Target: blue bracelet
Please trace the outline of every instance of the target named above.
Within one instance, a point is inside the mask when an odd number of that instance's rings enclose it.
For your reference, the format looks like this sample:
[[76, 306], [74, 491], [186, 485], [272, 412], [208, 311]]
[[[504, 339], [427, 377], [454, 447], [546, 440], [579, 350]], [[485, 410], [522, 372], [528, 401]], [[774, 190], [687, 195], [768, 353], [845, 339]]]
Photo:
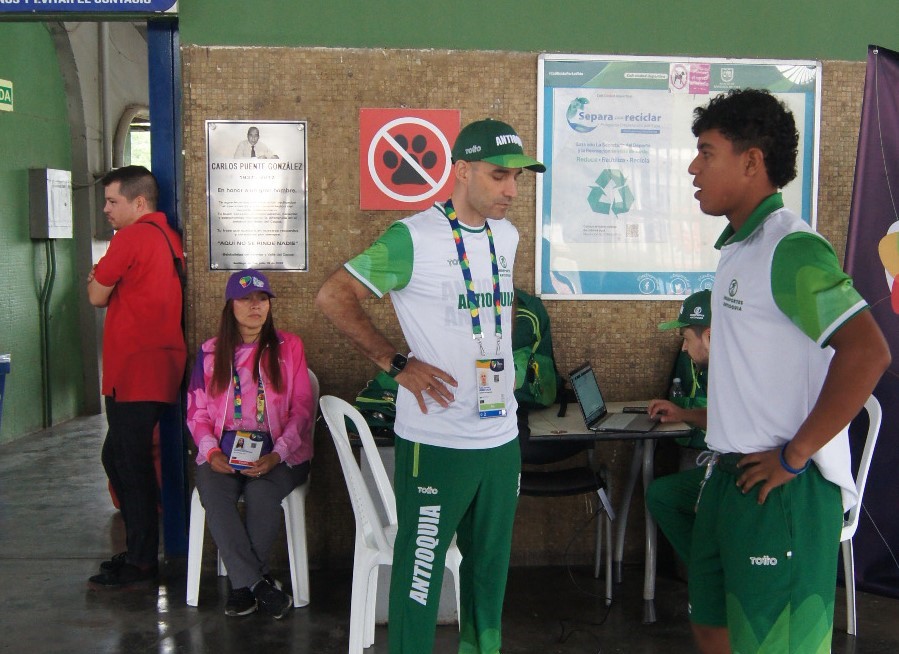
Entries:
[[785, 452], [789, 442], [781, 448], [779, 455], [780, 463], [784, 470], [794, 475], [798, 475], [806, 471], [811, 463], [811, 459], [807, 460], [803, 467], [799, 468], [794, 468], [789, 465], [785, 458]]

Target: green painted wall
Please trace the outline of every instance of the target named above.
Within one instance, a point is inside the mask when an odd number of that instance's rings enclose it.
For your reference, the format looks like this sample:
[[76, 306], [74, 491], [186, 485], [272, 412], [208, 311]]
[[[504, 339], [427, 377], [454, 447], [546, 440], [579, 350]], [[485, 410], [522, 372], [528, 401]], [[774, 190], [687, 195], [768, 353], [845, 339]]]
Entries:
[[712, 56], [849, 60], [864, 61], [869, 43], [899, 50], [899, 4], [894, 0], [818, 0], [810, 3], [793, 0], [633, 0], [624, 3], [595, 0], [563, 0], [554, 4], [543, 0], [457, 0], [450, 2], [399, 0], [332, 0], [328, 2], [290, 2], [283, 0], [189, 0], [178, 4], [182, 45], [236, 45], [419, 48]]
[[[29, 234], [28, 169], [46, 167], [71, 170], [70, 132], [66, 109], [66, 98], [53, 41], [42, 23], [4, 23], [0, 40], [0, 78], [12, 81], [14, 86], [14, 112], [0, 112], [0, 278], [3, 282], [0, 294], [0, 352], [12, 354], [11, 374], [7, 376], [0, 435], [1, 442], [43, 427], [39, 306], [38, 297], [45, 273], [46, 259], [44, 242], [31, 241]], [[77, 415], [82, 404], [81, 387], [83, 383], [79, 348], [76, 285], [80, 280], [75, 269], [74, 240], [56, 240], [58, 272], [52, 295], [50, 330], [51, 391], [53, 420], [57, 422]]]

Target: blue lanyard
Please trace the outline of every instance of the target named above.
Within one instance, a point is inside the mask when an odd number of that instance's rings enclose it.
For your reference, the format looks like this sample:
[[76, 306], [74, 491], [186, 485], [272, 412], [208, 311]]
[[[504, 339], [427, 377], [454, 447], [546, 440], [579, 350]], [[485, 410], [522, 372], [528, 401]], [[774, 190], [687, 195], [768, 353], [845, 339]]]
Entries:
[[[483, 345], [483, 334], [481, 325], [478, 299], [475, 291], [468, 258], [462, 236], [462, 230], [451, 200], [447, 200], [444, 206], [444, 212], [450, 224], [467, 293], [467, 302], [471, 317], [473, 337], [478, 341], [482, 356], [486, 356]], [[501, 310], [501, 295], [499, 281], [499, 274], [495, 246], [489, 223], [485, 222], [485, 231], [488, 241], [491, 263], [493, 290], [493, 298], [495, 321], [495, 332], [497, 340], [497, 353], [499, 353], [502, 335]]]

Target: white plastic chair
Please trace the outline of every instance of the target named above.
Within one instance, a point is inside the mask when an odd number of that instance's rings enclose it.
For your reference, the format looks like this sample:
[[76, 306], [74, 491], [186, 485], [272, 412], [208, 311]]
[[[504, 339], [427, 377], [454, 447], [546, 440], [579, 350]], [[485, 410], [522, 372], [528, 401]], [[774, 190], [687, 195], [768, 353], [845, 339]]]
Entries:
[[[396, 536], [397, 518], [394, 492], [368, 426], [361, 414], [352, 406], [340, 398], [326, 395], [320, 399], [321, 412], [328, 426], [335, 444], [355, 515], [356, 529], [350, 619], [349, 654], [360, 654], [374, 643], [376, 598], [379, 565], [392, 565], [394, 540]], [[378, 491], [387, 523], [383, 523], [353, 452], [346, 425], [347, 417], [352, 424], [362, 443], [362, 455], [366, 458]], [[461, 556], [454, 539], [447, 552], [445, 567], [451, 572], [455, 585], [456, 609], [459, 613], [459, 568]]]
[[[311, 480], [307, 478], [306, 482], [295, 488], [282, 501], [287, 539], [294, 607], [298, 608], [306, 606], [310, 603], [310, 592], [305, 513], [305, 500]], [[200, 500], [199, 494], [196, 488], [192, 492], [190, 519], [187, 576], [186, 604], [197, 607], [198, 602], [200, 579], [205, 531], [205, 510]], [[309, 369], [309, 376], [313, 399], [313, 407], [310, 438], [314, 433], [319, 395], [319, 383], [315, 374]], [[227, 572], [224, 563], [219, 555], [217, 564], [218, 576], [226, 576]]]
[[864, 406], [868, 414], [869, 424], [865, 443], [859, 465], [856, 481], [858, 500], [856, 504], [848, 513], [844, 520], [840, 539], [843, 564], [847, 606], [847, 633], [853, 636], [857, 635], [854, 557], [852, 539], [857, 529], [862, 506], [862, 501], [868, 474], [882, 419], [882, 411], [878, 400], [872, 395], [866, 402]]

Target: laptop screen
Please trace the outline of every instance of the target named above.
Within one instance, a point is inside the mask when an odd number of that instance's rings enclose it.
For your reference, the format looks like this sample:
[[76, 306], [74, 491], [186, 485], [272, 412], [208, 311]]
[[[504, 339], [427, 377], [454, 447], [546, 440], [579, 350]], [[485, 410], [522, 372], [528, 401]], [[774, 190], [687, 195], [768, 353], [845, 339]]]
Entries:
[[583, 412], [587, 426], [589, 426], [606, 414], [607, 410], [592, 368], [590, 364], [586, 363], [570, 373], [570, 381]]

